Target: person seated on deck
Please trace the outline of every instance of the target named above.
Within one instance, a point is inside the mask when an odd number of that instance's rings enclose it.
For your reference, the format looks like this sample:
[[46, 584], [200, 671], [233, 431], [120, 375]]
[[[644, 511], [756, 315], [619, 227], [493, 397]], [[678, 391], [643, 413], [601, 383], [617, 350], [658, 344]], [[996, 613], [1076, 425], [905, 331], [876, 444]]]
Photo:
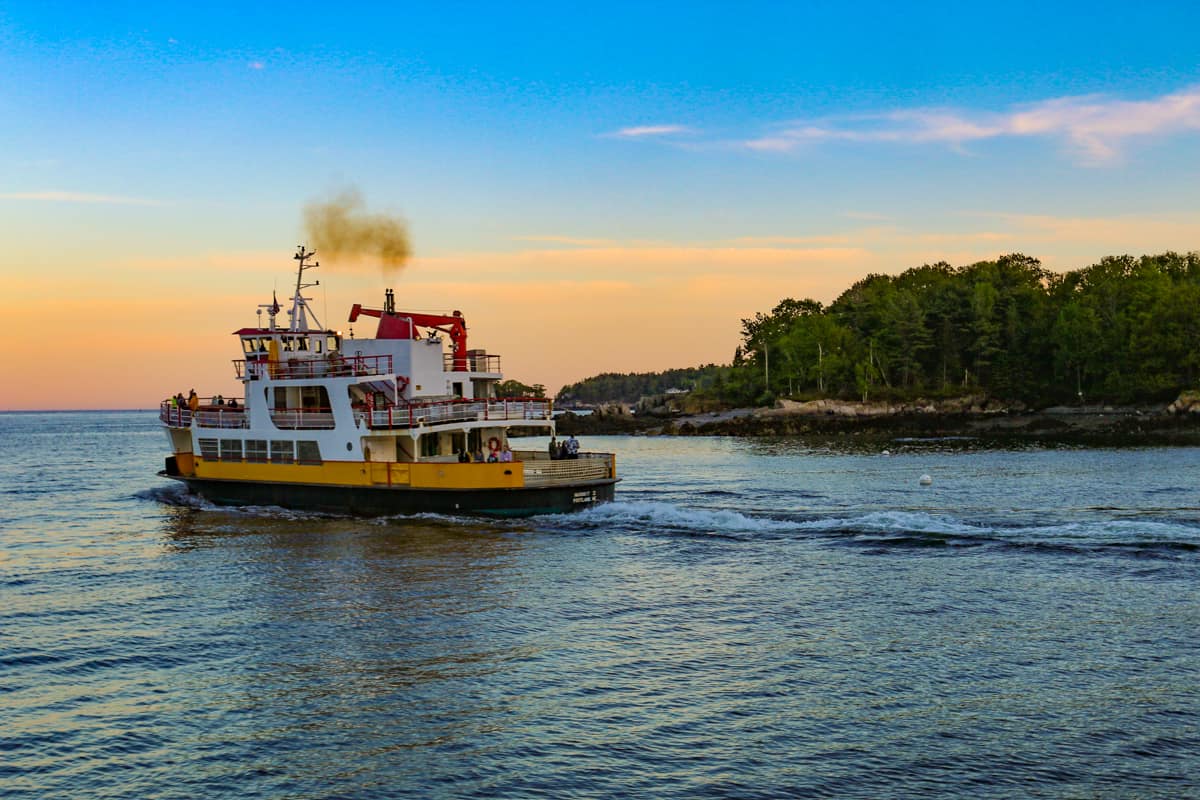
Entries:
[[228, 407], [231, 409], [238, 409], [238, 404], [235, 398], [233, 398], [228, 401]]
[[487, 463], [496, 463], [499, 459], [496, 451], [490, 451], [490, 452], [487, 458]]
[[465, 448], [458, 452], [458, 459], [459, 463], [469, 463], [471, 460], [471, 456]]
[[509, 463], [513, 461], [513, 453], [508, 444], [506, 442], [499, 456], [499, 461], [505, 463]]
[[473, 461], [477, 463], [484, 463], [484, 457], [481, 449], [477, 449], [473, 455]]

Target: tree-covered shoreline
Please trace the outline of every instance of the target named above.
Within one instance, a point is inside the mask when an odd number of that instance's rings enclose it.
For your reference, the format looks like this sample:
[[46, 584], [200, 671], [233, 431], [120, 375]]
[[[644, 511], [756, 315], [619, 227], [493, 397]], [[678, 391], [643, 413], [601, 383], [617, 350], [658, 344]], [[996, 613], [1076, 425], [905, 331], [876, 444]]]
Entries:
[[1166, 402], [1196, 383], [1200, 366], [1200, 253], [1110, 257], [1080, 270], [1054, 274], [1034, 258], [1017, 253], [956, 268], [944, 262], [912, 268], [896, 276], [871, 274], [856, 283], [826, 307], [813, 299], [784, 298], [770, 311], [742, 321], [742, 341], [729, 365], [629, 375], [603, 374], [564, 388], [558, 399], [594, 403], [629, 402], [674, 388], [691, 390], [693, 406], [770, 405], [778, 398], [813, 399], [902, 400], [976, 393], [1037, 407], [1061, 404]]

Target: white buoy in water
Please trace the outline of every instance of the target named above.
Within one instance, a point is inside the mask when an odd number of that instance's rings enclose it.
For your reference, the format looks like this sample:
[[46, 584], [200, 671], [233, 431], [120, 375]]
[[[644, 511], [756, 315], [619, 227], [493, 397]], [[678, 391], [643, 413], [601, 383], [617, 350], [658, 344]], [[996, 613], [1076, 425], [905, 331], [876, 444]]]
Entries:
[[890, 456], [890, 451], [886, 449], [884, 449], [881, 454], [881, 455], [886, 456]]
[[933, 481], [931, 476], [927, 474], [923, 474], [919, 479], [920, 485], [926, 486], [931, 485]]

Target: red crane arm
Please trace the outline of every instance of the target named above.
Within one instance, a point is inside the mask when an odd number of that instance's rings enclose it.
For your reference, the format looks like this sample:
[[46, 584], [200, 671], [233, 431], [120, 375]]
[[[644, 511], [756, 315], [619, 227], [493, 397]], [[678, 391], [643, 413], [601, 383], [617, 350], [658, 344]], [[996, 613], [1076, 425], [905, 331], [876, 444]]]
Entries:
[[418, 326], [434, 329], [448, 334], [451, 339], [454, 371], [468, 371], [467, 344], [467, 332], [464, 318], [460, 311], [454, 311], [452, 315], [439, 315], [419, 313], [395, 312], [387, 310], [365, 308], [360, 304], [353, 304], [348, 321], [353, 323], [361, 316], [375, 317], [380, 320], [376, 335], [377, 339], [419, 339], [423, 336]]

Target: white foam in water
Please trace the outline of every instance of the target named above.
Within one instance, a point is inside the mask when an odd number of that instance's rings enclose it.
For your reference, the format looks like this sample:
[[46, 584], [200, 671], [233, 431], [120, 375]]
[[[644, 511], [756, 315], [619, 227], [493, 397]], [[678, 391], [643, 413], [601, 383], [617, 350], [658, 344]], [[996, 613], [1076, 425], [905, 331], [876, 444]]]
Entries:
[[589, 524], [642, 525], [673, 529], [731, 532], [758, 532], [792, 530], [796, 528], [795, 523], [747, 516], [736, 511], [684, 508], [669, 503], [646, 501], [617, 501], [596, 506], [561, 519], [575, 519]]
[[169, 486], [151, 489], [145, 492], [140, 492], [136, 496], [173, 506], [189, 508], [201, 511], [260, 517], [278, 518], [299, 520], [337, 516], [331, 514], [288, 509], [279, 506], [263, 505], [228, 506], [213, 503], [199, 495], [189, 492], [184, 486]]
[[188, 504], [188, 494], [186, 488], [179, 484], [172, 484], [135, 491], [133, 497], [138, 499], [159, 502], [174, 505]]
[[219, 507], [209, 502], [200, 496], [190, 493], [185, 486], [176, 484], [158, 487], [135, 493], [135, 497], [174, 506], [192, 508], [200, 510], [214, 510]]
[[[799, 533], [850, 532], [856, 534], [926, 534], [938, 536], [962, 536], [1025, 544], [1061, 544], [1134, 545], [1177, 544], [1200, 545], [1200, 525], [1149, 519], [1124, 519], [1094, 520], [1019, 527], [974, 525], [949, 517], [900, 510], [867, 512], [859, 515], [842, 514], [805, 520], [788, 520], [751, 516], [729, 509], [692, 508], [659, 501], [616, 501], [595, 506], [580, 512], [542, 518], [570, 527], [655, 528], [669, 530], [737, 534], [793, 531]], [[179, 487], [169, 486], [140, 491], [135, 496], [157, 502], [209, 512], [292, 520], [337, 517], [326, 513], [291, 510], [275, 506], [228, 507], [216, 505]], [[416, 520], [457, 525], [464, 519], [451, 515], [425, 513], [378, 517], [370, 521], [377, 525]]]
[[471, 524], [477, 522], [477, 518], [432, 512], [420, 512], [416, 513], [401, 513], [383, 516], [374, 516], [367, 519], [368, 524], [380, 526], [396, 523], [403, 523], [424, 521], [442, 523], [453, 525]]
[[853, 529], [866, 533], [910, 533], [914, 532], [934, 534], [979, 536], [993, 534], [992, 530], [974, 526], [955, 520], [942, 518], [919, 512], [887, 511], [869, 513], [856, 517], [845, 517], [825, 518], [798, 524], [801, 529], [812, 531]]
[[1052, 526], [1026, 528], [1013, 533], [1025, 541], [1143, 544], [1149, 545], [1169, 543], [1200, 544], [1200, 528], [1189, 525], [1148, 520], [1109, 520], [1098, 523], [1070, 523]]
[[252, 506], [238, 506], [234, 507], [218, 506], [215, 507], [223, 512], [239, 513], [253, 516], [296, 520], [338, 518], [347, 515], [284, 508], [279, 506], [265, 505], [256, 505]]

